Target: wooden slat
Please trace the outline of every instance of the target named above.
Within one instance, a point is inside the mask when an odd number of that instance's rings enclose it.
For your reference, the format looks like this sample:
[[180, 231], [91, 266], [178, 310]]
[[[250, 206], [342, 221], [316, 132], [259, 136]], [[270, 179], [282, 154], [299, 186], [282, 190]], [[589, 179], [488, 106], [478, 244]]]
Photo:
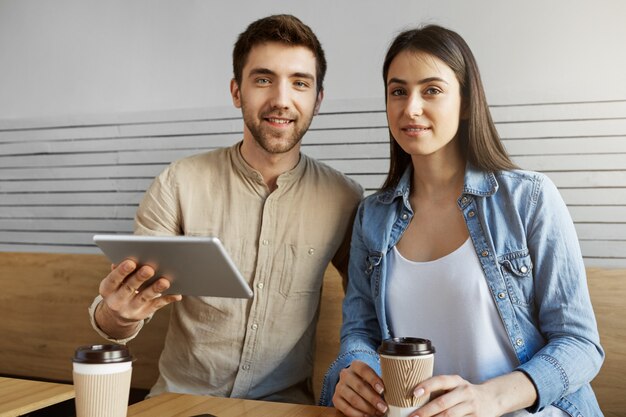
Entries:
[[145, 178], [124, 178], [116, 179], [112, 178], [102, 179], [78, 179], [56, 180], [40, 180], [22, 181], [18, 180], [10, 181], [0, 181], [0, 193], [40, 192], [69, 192], [102, 191], [137, 191], [142, 192], [146, 190], [153, 180], [152, 176]]
[[566, 171], [588, 171], [597, 170], [602, 171], [611, 170], [626, 171], [626, 154], [614, 153], [609, 154], [599, 154], [589, 155], [585, 154], [569, 155], [548, 155], [518, 156], [512, 158], [514, 162], [524, 169], [543, 172]]
[[594, 222], [599, 223], [603, 222], [608, 223], [623, 223], [626, 219], [626, 206], [582, 206], [570, 205], [568, 208], [572, 217], [575, 222]]
[[616, 101], [590, 102], [541, 104], [541, 103], [523, 105], [495, 105], [490, 107], [493, 119], [497, 122], [501, 123], [515, 121], [559, 120], [597, 119], [618, 118], [623, 118], [626, 114], [626, 100]]
[[58, 207], [42, 206], [0, 206], [0, 218], [12, 219], [13, 218], [40, 218], [51, 219], [68, 218], [91, 219], [133, 219], [137, 205], [125, 205], [107, 206], [101, 205], [99, 206], [64, 206], [61, 211]]
[[83, 231], [91, 233], [95, 231], [133, 233], [133, 219], [120, 220], [100, 219], [56, 219], [52, 220], [44, 218], [28, 219], [4, 219], [0, 218], [0, 229], [3, 233], [8, 231], [51, 232], [72, 232]]
[[536, 155], [591, 154], [603, 154], [616, 152], [621, 153], [626, 153], [626, 136], [612, 136], [610, 137], [585, 137], [569, 138], [565, 137], [534, 139], [514, 139], [504, 140], [503, 142], [509, 154], [513, 156]]
[[626, 118], [620, 119], [594, 120], [572, 120], [556, 121], [534, 122], [529, 123], [521, 122], [497, 124], [497, 130], [503, 139], [526, 138], [539, 138], [572, 137], [621, 136], [626, 135]]

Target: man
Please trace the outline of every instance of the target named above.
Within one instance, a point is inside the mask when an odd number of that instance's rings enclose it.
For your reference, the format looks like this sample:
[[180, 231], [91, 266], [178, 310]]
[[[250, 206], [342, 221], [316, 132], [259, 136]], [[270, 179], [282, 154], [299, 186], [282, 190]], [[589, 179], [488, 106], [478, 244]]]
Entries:
[[220, 237], [234, 261], [255, 292], [251, 300], [161, 295], [168, 287], [168, 281], [162, 278], [150, 287], [138, 292], [137, 288], [155, 273], [149, 266], [138, 267], [128, 259], [117, 266], [100, 284], [100, 294], [89, 309], [93, 326], [104, 337], [121, 344], [131, 340], [155, 311], [170, 303], [174, 303], [164, 349], [159, 362], [160, 376], [150, 395], [155, 395], [166, 391], [304, 403], [314, 403], [311, 385], [314, 339], [323, 273], [331, 260], [345, 276], [352, 218], [362, 192], [361, 187], [334, 170], [300, 153], [300, 143], [322, 101], [326, 62], [320, 43], [309, 27], [293, 16], [281, 15], [264, 18], [252, 23], [238, 38], [233, 54], [234, 77], [230, 86], [234, 106], [242, 109], [244, 124], [243, 140], [235, 146], [189, 157], [172, 163], [151, 185], [137, 211], [134, 233], [146, 235], [211, 235]]

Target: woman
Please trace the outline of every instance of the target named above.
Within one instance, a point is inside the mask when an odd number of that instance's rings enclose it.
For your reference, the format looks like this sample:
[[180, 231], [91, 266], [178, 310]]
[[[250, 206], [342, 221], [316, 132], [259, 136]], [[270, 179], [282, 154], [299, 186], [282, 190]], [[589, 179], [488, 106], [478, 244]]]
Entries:
[[353, 231], [348, 287], [344, 303], [340, 355], [326, 374], [321, 403], [334, 406], [348, 416], [381, 415], [387, 408], [376, 349], [385, 338], [408, 336], [431, 338], [436, 349], [434, 376], [415, 387], [414, 396], [438, 394], [412, 416], [472, 416], [487, 417], [504, 415], [579, 416], [589, 417], [602, 415], [589, 383], [599, 370], [604, 357], [586, 284], [585, 269], [573, 224], [565, 205], [552, 182], [542, 174], [519, 170], [510, 160], [492, 123], [475, 59], [460, 35], [436, 25], [401, 33], [391, 45], [383, 65], [387, 113], [391, 145], [391, 162], [388, 176], [381, 191], [365, 199], [360, 205]]

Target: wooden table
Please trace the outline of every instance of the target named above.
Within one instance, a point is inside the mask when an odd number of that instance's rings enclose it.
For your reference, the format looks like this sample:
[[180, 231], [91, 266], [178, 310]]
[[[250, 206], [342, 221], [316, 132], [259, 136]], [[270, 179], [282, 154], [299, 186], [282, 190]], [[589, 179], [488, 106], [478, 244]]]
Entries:
[[342, 413], [332, 408], [304, 405], [226, 398], [166, 393], [129, 406], [128, 417], [191, 417], [205, 413], [214, 415], [216, 417], [345, 417]]
[[10, 417], [22, 415], [42, 408], [74, 398], [75, 394], [73, 385], [69, 384], [65, 384], [44, 382], [21, 379], [0, 377], [0, 417]]

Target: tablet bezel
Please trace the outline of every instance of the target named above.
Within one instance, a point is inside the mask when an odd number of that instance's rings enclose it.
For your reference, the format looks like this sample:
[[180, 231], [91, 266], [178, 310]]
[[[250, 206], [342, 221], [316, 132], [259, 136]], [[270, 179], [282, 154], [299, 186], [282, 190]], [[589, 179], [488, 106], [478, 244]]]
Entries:
[[170, 288], [163, 294], [180, 294], [184, 295], [235, 298], [252, 298], [253, 292], [217, 237], [177, 236], [157, 236], [110, 234], [103, 234], [92, 237], [94, 241], [111, 262], [118, 264], [126, 259], [132, 259], [139, 265], [151, 265], [156, 271], [156, 275], [141, 286], [140, 290], [150, 285], [162, 276], [170, 280]]

